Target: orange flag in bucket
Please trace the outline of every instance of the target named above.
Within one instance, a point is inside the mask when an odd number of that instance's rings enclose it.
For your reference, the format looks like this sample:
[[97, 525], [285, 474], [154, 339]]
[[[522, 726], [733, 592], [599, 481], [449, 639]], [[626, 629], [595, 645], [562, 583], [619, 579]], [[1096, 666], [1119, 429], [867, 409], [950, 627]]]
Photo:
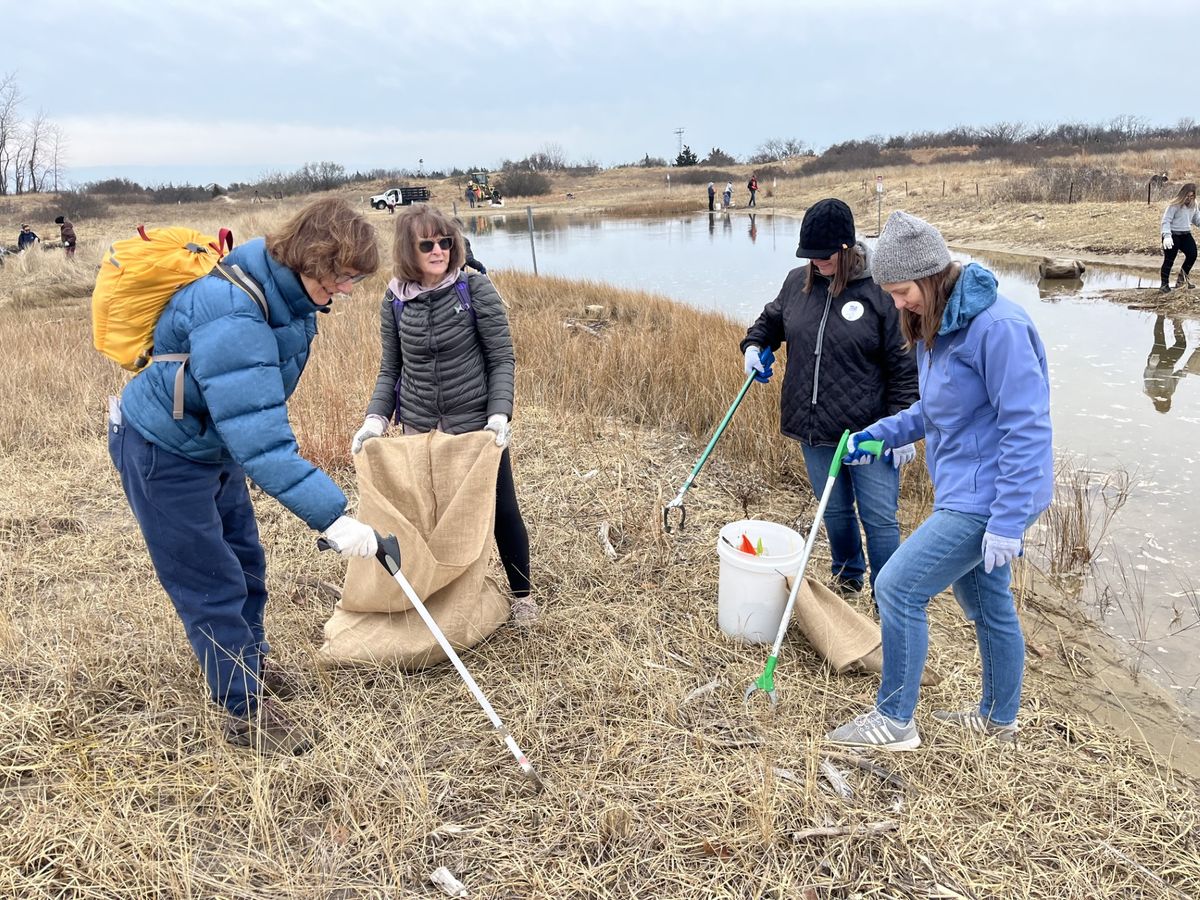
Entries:
[[743, 532], [740, 545], [738, 549], [742, 552], [748, 553], [750, 555], [757, 555], [753, 544], [749, 540], [747, 536]]

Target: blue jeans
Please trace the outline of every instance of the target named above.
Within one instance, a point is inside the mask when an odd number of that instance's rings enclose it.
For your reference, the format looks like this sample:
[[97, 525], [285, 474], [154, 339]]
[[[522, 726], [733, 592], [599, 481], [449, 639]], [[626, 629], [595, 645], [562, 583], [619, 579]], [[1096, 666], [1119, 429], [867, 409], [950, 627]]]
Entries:
[[[831, 549], [833, 575], [842, 579], [862, 583], [866, 569], [859, 523], [866, 532], [872, 586], [899, 545], [900, 534], [897, 516], [899, 473], [887, 458], [868, 464], [841, 468], [824, 514], [824, 521]], [[810, 480], [817, 495], [824, 491], [836, 446], [812, 446], [801, 443], [802, 450]]]
[[252, 713], [258, 705], [261, 658], [269, 651], [262, 622], [267, 599], [265, 560], [243, 470], [237, 463], [204, 464], [173, 454], [147, 441], [135, 428], [108, 424], [110, 454], [145, 540], [158, 578], [176, 609], [207, 680], [211, 698], [236, 716]]
[[883, 714], [905, 723], [913, 717], [928, 649], [928, 623], [926, 611], [930, 598], [950, 586], [967, 619], [974, 622], [982, 665], [982, 698], [979, 712], [998, 724], [1012, 724], [1016, 719], [1022, 686], [1025, 644], [1010, 587], [1011, 566], [1004, 564], [985, 574], [982, 562], [982, 540], [989, 517], [938, 509], [903, 543], [880, 574], [874, 589], [882, 626], [883, 673], [876, 706]]

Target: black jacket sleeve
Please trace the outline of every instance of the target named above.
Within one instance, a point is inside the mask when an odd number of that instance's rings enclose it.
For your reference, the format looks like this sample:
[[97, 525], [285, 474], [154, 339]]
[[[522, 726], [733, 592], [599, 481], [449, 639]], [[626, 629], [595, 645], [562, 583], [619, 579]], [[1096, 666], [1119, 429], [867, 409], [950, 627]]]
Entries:
[[919, 397], [919, 386], [917, 364], [914, 350], [905, 348], [899, 321], [899, 312], [893, 303], [887, 303], [884, 321], [884, 335], [886, 354], [884, 362], [885, 400], [887, 415], [893, 415], [911, 406]]

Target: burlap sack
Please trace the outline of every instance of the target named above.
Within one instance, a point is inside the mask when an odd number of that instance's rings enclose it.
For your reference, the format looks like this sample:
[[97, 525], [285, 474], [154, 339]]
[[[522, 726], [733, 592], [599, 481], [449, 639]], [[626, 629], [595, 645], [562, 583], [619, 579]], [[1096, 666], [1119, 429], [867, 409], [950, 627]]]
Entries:
[[[880, 626], [873, 620], [854, 609], [846, 601], [823, 584], [806, 575], [797, 596], [793, 611], [795, 621], [812, 647], [837, 673], [852, 670], [882, 673], [882, 639]], [[940, 676], [927, 666], [922, 678], [922, 685], [932, 685], [940, 682]], [[793, 582], [789, 579], [789, 591]]]
[[[383, 534], [396, 534], [401, 548], [402, 572], [455, 649], [471, 647], [494, 632], [509, 617], [509, 603], [493, 580], [485, 577], [494, 529], [496, 478], [501, 452], [490, 432], [475, 432], [454, 436], [435, 431], [419, 435], [369, 440], [355, 459], [361, 499], [357, 516]], [[342, 597], [325, 627], [325, 642], [318, 654], [324, 663], [390, 662], [411, 671], [447, 659], [444, 653], [397, 583], [374, 558], [349, 561]]]

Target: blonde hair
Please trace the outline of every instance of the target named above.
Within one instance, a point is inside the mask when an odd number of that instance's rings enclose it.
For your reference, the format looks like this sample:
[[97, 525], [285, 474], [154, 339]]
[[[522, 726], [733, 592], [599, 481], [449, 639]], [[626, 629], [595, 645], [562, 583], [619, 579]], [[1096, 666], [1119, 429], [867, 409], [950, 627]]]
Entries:
[[379, 252], [374, 228], [344, 201], [336, 198], [325, 198], [308, 204], [278, 229], [265, 237], [267, 251], [276, 261], [297, 273], [319, 281], [340, 273], [372, 274], [379, 268]]
[[949, 266], [937, 273], [918, 279], [914, 282], [926, 300], [926, 311], [919, 314], [909, 310], [899, 310], [901, 332], [905, 340], [906, 349], [911, 349], [917, 342], [921, 342], [930, 349], [940, 328], [949, 297], [955, 287], [962, 268], [958, 262], [952, 262]]
[[1170, 206], [1181, 206], [1186, 205], [1188, 193], [1195, 195], [1197, 190], [1196, 183], [1189, 182], [1182, 185], [1176, 196], [1171, 202]]
[[460, 270], [466, 263], [466, 254], [462, 235], [453, 218], [436, 207], [426, 204], [416, 204], [399, 213], [395, 225], [393, 248], [393, 275], [401, 282], [420, 282], [424, 275], [421, 266], [421, 255], [417, 246], [420, 240], [433, 238], [439, 235], [453, 238], [448, 271]]

